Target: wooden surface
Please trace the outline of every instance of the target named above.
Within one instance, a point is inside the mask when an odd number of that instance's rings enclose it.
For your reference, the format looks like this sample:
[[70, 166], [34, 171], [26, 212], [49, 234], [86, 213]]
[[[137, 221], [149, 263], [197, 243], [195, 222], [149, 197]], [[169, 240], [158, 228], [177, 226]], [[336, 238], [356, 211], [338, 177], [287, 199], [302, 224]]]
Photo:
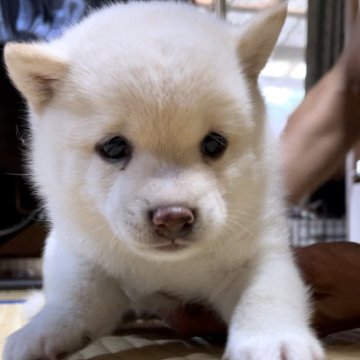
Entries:
[[[223, 351], [222, 346], [212, 345], [201, 339], [185, 340], [177, 338], [172, 332], [161, 327], [152, 327], [151, 328], [139, 329], [129, 329], [123, 332], [118, 336], [106, 337], [92, 344], [88, 347], [80, 352], [69, 357], [68, 360], [153, 360], [219, 360]], [[0, 354], [6, 337], [25, 323], [21, 310], [22, 305], [16, 302], [26, 298], [26, 293], [20, 291], [16, 292], [0, 292]], [[360, 360], [360, 330], [326, 339], [327, 340], [328, 360]]]

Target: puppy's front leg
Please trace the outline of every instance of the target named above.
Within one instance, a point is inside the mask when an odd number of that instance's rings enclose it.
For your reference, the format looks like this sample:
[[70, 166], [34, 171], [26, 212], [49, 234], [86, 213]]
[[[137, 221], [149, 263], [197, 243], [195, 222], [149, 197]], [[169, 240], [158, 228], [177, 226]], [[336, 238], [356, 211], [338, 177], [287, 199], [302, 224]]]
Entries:
[[240, 296], [240, 300], [235, 299], [239, 296], [236, 292], [236, 282], [227, 295], [219, 303], [224, 318], [229, 321], [229, 336], [224, 358], [225, 360], [319, 360], [324, 358], [323, 351], [319, 343], [308, 326], [308, 315], [306, 290], [288, 251], [284, 250], [280, 253], [268, 249], [251, 271], [252, 275], [247, 286]]
[[29, 360], [48, 359], [55, 360], [61, 355], [75, 351], [83, 347], [91, 340], [110, 333], [114, 328], [128, 306], [128, 301], [116, 282], [84, 259], [78, 256], [61, 244], [53, 233], [48, 240], [44, 259], [45, 305], [41, 311], [24, 327], [10, 336], [6, 343], [4, 353], [4, 360]]

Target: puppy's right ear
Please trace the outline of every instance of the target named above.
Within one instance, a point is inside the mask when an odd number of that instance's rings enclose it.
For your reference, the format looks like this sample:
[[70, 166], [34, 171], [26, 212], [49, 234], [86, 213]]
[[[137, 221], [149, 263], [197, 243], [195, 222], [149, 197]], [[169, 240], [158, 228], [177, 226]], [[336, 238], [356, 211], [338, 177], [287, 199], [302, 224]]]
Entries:
[[54, 94], [56, 87], [56, 83], [63, 78], [69, 67], [67, 61], [54, 54], [46, 44], [9, 43], [5, 46], [4, 53], [5, 63], [10, 77], [16, 87], [24, 96], [27, 100], [31, 108], [37, 113], [41, 113], [45, 105], [50, 101]]

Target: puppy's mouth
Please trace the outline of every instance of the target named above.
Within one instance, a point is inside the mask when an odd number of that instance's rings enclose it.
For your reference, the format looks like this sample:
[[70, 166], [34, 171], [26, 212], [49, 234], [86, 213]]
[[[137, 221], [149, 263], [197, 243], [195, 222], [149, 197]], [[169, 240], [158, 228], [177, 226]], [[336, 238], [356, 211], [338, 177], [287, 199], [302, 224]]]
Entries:
[[150, 245], [150, 249], [156, 251], [173, 252], [182, 250], [188, 247], [189, 246], [189, 242], [181, 239], [173, 239], [169, 240], [154, 244]]

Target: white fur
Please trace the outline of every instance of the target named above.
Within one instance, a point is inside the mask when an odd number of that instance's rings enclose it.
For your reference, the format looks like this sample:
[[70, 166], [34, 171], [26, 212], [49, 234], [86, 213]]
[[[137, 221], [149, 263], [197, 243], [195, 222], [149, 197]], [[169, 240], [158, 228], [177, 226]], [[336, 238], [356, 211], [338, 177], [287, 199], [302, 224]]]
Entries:
[[[276, 146], [266, 132], [263, 103], [256, 86], [256, 78], [270, 53], [282, 25], [285, 9], [281, 8], [265, 14], [245, 29], [238, 30], [185, 4], [134, 3], [127, 5], [113, 5], [97, 12], [67, 32], [63, 37], [48, 44], [10, 44], [5, 51], [6, 62], [13, 81], [29, 102], [32, 138], [31, 165], [34, 181], [46, 205], [52, 225], [44, 256], [44, 278], [45, 306], [29, 323], [9, 338], [4, 351], [4, 360], [55, 359], [59, 353], [76, 351], [88, 341], [110, 333], [121, 319], [122, 314], [130, 308], [156, 311], [162, 307], [176, 305], [161, 297], [163, 293], [172, 294], [184, 301], [199, 300], [214, 307], [229, 326], [229, 337], [224, 358], [228, 360], [314, 360], [323, 358], [322, 349], [308, 326], [307, 294], [289, 251], [280, 177], [277, 168]], [[159, 206], [179, 204], [197, 209], [196, 226], [186, 247], [178, 251], [162, 251], [153, 247], [159, 240], [153, 232], [146, 215], [148, 210]], [[94, 148], [99, 141], [112, 134], [121, 134], [130, 140], [135, 149], [128, 165], [110, 164], [99, 157]], [[205, 159], [200, 152], [200, 142], [212, 130], [227, 136], [229, 146], [223, 156], [216, 160]]]
[[29, 296], [26, 301], [23, 308], [23, 312], [27, 320], [31, 319], [33, 317], [41, 311], [45, 304], [45, 300], [44, 293], [41, 291], [33, 291]]

